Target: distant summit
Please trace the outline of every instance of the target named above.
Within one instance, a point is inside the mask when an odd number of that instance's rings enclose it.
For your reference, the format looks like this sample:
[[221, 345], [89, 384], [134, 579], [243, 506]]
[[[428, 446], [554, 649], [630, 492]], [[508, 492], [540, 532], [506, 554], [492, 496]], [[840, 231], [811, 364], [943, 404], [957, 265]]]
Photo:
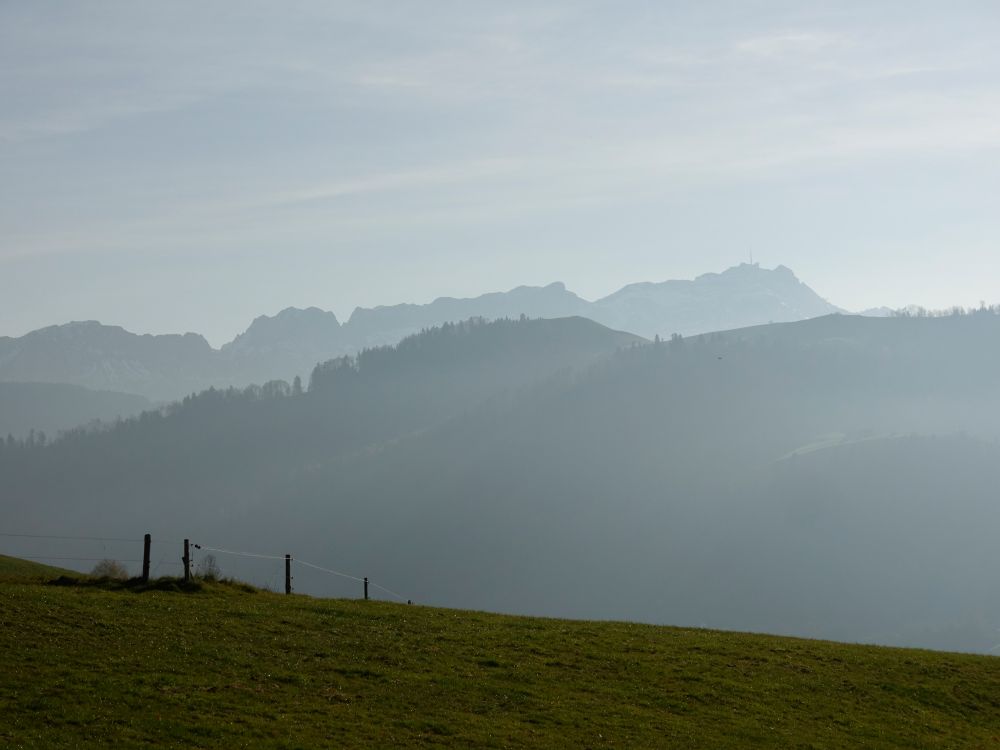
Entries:
[[222, 350], [237, 354], [241, 353], [281, 351], [300, 346], [326, 348], [338, 345], [342, 337], [340, 324], [334, 313], [311, 307], [304, 309], [289, 307], [272, 317], [262, 315], [254, 319], [249, 328], [228, 344], [223, 345]]
[[288, 307], [272, 317], [262, 315], [256, 318], [245, 332], [221, 347], [219, 354], [226, 370], [232, 373], [238, 383], [262, 382], [272, 379], [291, 379], [296, 375], [305, 376], [315, 364], [348, 349], [341, 326], [334, 313], [314, 307], [303, 309]]
[[646, 337], [695, 334], [779, 322], [791, 322], [843, 311], [801, 282], [785, 265], [768, 270], [756, 264], [742, 264], [718, 273], [706, 273], [692, 280], [635, 283], [594, 302], [583, 299], [558, 282], [542, 286], [523, 286], [470, 298], [441, 297], [427, 304], [403, 304], [355, 309], [346, 323], [341, 324], [333, 313], [314, 307], [303, 309], [289, 307], [272, 316], [260, 315], [233, 341], [214, 351], [200, 335], [166, 336], [138, 336], [119, 327], [90, 322], [53, 326], [16, 338], [0, 338], [0, 381], [58, 382], [139, 394], [154, 399], [173, 399], [202, 388], [306, 377], [316, 363], [371, 347], [393, 344], [426, 328], [469, 319], [586, 317], [610, 328]]
[[593, 303], [589, 317], [611, 327], [619, 327], [647, 337], [676, 333], [690, 335], [718, 330], [746, 327], [772, 322], [791, 322], [844, 311], [824, 299], [795, 276], [791, 269], [780, 265], [773, 270], [763, 269], [757, 264], [742, 264], [720, 273], [706, 273], [691, 281], [682, 280], [631, 284], [608, 296]]

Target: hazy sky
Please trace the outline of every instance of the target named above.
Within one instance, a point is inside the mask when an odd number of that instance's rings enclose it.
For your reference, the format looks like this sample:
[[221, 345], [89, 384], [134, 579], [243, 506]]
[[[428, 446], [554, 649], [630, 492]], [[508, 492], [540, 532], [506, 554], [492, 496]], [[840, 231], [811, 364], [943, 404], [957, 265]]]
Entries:
[[560, 280], [588, 299], [602, 296], [631, 281], [691, 277], [754, 257], [768, 267], [783, 262], [830, 301], [848, 308], [916, 303], [934, 307], [1000, 299], [1000, 2], [581, 2], [226, 2], [0, 2], [0, 336], [73, 319], [97, 319], [141, 332], [201, 331], [218, 346], [257, 316], [289, 306], [323, 306], [345, 319], [353, 307], [458, 296]]

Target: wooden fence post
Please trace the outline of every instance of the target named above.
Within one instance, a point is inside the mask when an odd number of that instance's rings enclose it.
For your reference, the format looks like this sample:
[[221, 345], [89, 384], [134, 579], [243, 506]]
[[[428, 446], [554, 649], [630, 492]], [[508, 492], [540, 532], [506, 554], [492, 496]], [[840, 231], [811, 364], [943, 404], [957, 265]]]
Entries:
[[285, 558], [285, 593], [287, 595], [292, 593], [291, 576], [291, 555], [286, 553]]
[[189, 540], [184, 538], [183, 547], [183, 555], [182, 559], [184, 570], [184, 582], [187, 583], [190, 581], [190, 563]]
[[142, 565], [142, 579], [143, 583], [148, 583], [150, 571], [150, 557], [151, 535], [147, 533], [144, 537], [143, 564]]
[[368, 577], [364, 577], [364, 599], [367, 601], [369, 598], [369, 593], [368, 588], [369, 584]]

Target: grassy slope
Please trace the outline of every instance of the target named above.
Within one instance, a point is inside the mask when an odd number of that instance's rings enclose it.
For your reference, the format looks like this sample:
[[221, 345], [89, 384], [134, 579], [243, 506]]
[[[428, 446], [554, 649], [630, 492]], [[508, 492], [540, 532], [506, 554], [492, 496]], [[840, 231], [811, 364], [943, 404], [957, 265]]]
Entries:
[[74, 576], [79, 576], [79, 573], [65, 569], [51, 566], [19, 558], [0, 555], [0, 580], [42, 579], [47, 580], [63, 575]]
[[8, 581], [0, 584], [0, 745], [7, 747], [165, 746], [188, 747], [454, 746], [677, 747], [1000, 747], [1000, 662], [997, 658], [845, 645], [774, 637], [624, 624], [532, 619], [381, 603], [287, 597], [214, 584], [194, 593], [52, 586]]

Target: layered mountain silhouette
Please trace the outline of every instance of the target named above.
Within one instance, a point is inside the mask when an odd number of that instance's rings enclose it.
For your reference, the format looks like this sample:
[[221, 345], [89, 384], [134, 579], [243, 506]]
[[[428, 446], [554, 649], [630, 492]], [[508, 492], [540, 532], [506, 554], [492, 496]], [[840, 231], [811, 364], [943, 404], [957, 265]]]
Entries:
[[561, 282], [542, 287], [519, 287], [506, 293], [495, 293], [467, 299], [441, 298], [427, 305], [398, 305], [355, 310], [343, 329], [345, 336], [357, 347], [396, 343], [402, 336], [445, 322], [477, 317], [489, 319], [524, 315], [545, 318], [583, 316], [607, 326], [651, 338], [657, 335], [668, 337], [675, 333], [688, 335], [773, 322], [796, 321], [844, 311], [825, 300], [796, 278], [791, 270], [783, 266], [768, 271], [755, 264], [743, 264], [719, 273], [704, 274], [695, 279], [632, 284], [606, 297], [590, 302], [567, 290]]
[[[161, 539], [196, 538], [205, 545], [279, 555], [286, 552], [332, 569], [366, 575], [422, 603], [574, 617], [631, 619], [896, 644], [989, 651], [1000, 627], [999, 548], [993, 538], [1000, 516], [994, 493], [1000, 479], [1000, 315], [987, 311], [942, 318], [868, 318], [838, 315], [649, 343], [580, 318], [451, 324], [315, 368], [303, 393], [283, 388], [209, 391], [107, 430], [74, 432], [46, 446], [11, 444], [0, 449], [0, 525], [53, 533], [53, 519], [79, 534], [133, 537], [144, 530]], [[281, 561], [223, 557], [224, 572], [274, 584], [282, 574]], [[358, 595], [353, 582], [297, 567], [296, 587], [320, 595]]]
[[346, 323], [341, 324], [334, 314], [316, 308], [284, 310], [272, 317], [260, 316], [234, 340], [215, 351], [199, 334], [155, 336], [133, 334], [123, 329], [94, 322], [74, 323], [40, 329], [19, 338], [0, 338], [0, 381], [57, 382], [139, 394], [155, 400], [171, 400], [211, 386], [243, 385], [307, 375], [318, 361], [396, 342], [422, 329], [476, 317], [491, 319], [510, 317], [553, 318], [579, 316], [648, 338], [676, 333], [687, 335], [772, 322], [800, 320], [841, 311], [817, 295], [784, 266], [771, 270], [745, 264], [717, 274], [706, 274], [691, 281], [634, 284], [595, 302], [586, 301], [557, 283], [542, 287], [523, 287], [467, 299], [441, 298], [424, 305], [407, 304], [355, 310]]

